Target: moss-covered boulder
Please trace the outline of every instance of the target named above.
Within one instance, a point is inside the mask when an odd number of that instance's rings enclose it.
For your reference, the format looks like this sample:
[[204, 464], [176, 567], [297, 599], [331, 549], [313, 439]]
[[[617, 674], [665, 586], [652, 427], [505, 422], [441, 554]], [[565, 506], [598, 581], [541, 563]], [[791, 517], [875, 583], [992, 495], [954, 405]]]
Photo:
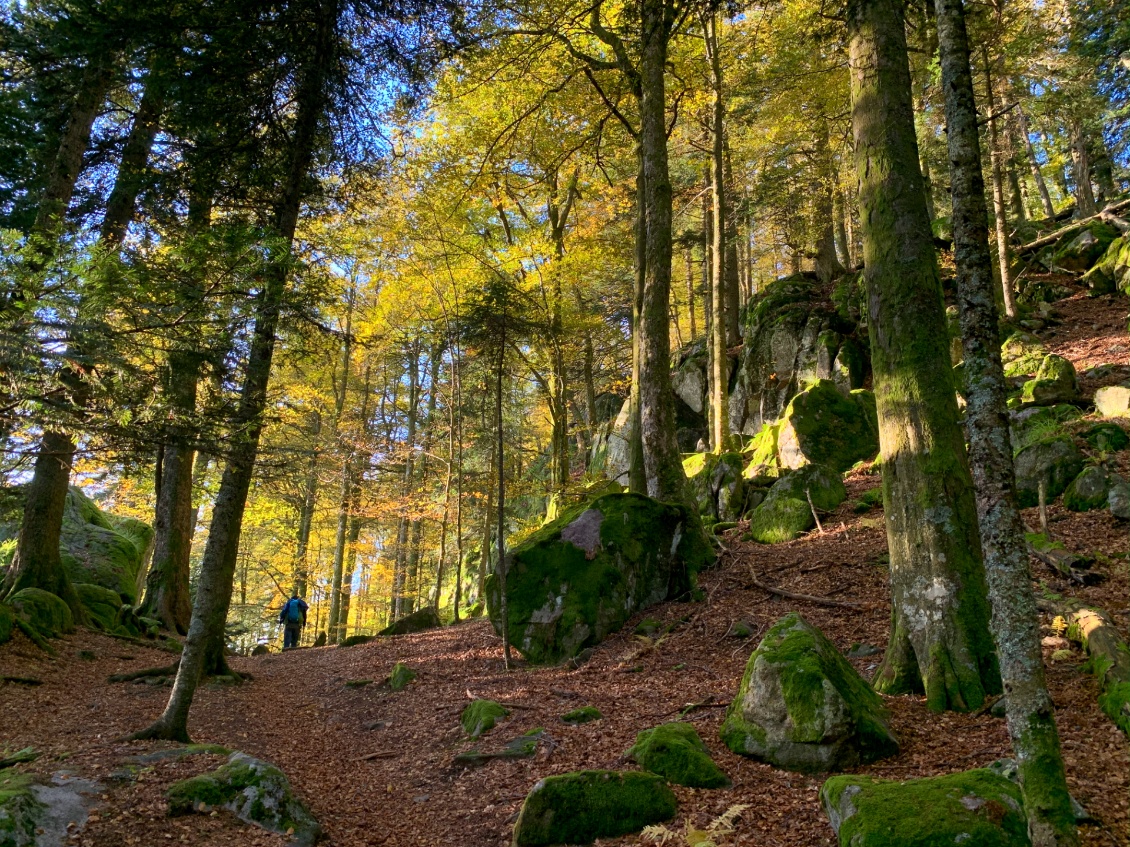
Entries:
[[1064, 236], [1052, 251], [1048, 263], [1049, 267], [1078, 272], [1089, 270], [1107, 251], [1110, 246], [1119, 236], [1118, 230], [1106, 223], [1095, 221], [1081, 232]]
[[[694, 573], [714, 560], [714, 554], [702, 533], [688, 531], [689, 517], [684, 507], [660, 502], [638, 494], [609, 494], [570, 510], [513, 549], [508, 557], [506, 583], [510, 643], [531, 662], [542, 664], [567, 660], [621, 628], [633, 615], [663, 600], [685, 595], [693, 588]], [[500, 581], [494, 573], [487, 580], [489, 614], [496, 631], [502, 632]]]
[[32, 790], [33, 780], [26, 774], [9, 771], [0, 771], [0, 845], [7, 847], [33, 847], [36, 843], [36, 831], [46, 806], [38, 801]]
[[322, 836], [321, 826], [305, 805], [295, 794], [285, 774], [273, 765], [240, 752], [231, 755], [226, 763], [215, 771], [175, 783], [166, 793], [171, 816], [210, 811], [221, 808], [229, 810], [242, 820], [274, 833], [288, 835], [290, 844], [299, 847], [315, 844]]
[[1120, 481], [1113, 485], [1108, 493], [1107, 501], [1109, 509], [1113, 517], [1122, 520], [1130, 520], [1130, 484]]
[[649, 825], [670, 819], [677, 813], [677, 802], [673, 793], [660, 776], [640, 772], [582, 771], [549, 777], [539, 781], [526, 798], [514, 827], [512, 844], [516, 847], [563, 844], [588, 844], [599, 838], [613, 838], [638, 831]]
[[1082, 413], [1078, 407], [1066, 404], [1049, 406], [1032, 406], [1014, 411], [1010, 415], [1010, 431], [1012, 447], [1014, 456], [1026, 447], [1049, 438], [1068, 434], [1064, 424], [1082, 417]]
[[862, 336], [857, 299], [858, 275], [842, 280], [843, 296], [839, 305], [812, 274], [796, 274], [767, 284], [744, 307], [741, 316], [744, 340], [730, 388], [729, 411], [731, 432], [755, 435], [764, 424], [778, 421], [790, 401], [806, 384], [817, 379], [837, 379], [851, 388], [861, 387], [868, 368], [865, 346], [857, 343], [856, 335]]
[[729, 452], [724, 454], [704, 453], [695, 453], [685, 457], [683, 461], [684, 471], [687, 477], [691, 493], [695, 500], [702, 515], [716, 521], [736, 521], [744, 515], [745, 485], [743, 477], [745, 458], [741, 453]]
[[1034, 378], [1024, 383], [1021, 396], [1022, 403], [1029, 405], [1047, 406], [1056, 404], [1077, 402], [1080, 398], [1080, 391], [1076, 371], [1072, 363], [1063, 357], [1050, 353], [1043, 360]]
[[848, 768], [897, 754], [899, 744], [889, 728], [881, 699], [821, 632], [794, 612], [775, 623], [749, 659], [739, 690], [727, 711], [720, 735], [731, 750], [795, 772], [818, 772]]
[[1063, 494], [1063, 505], [1071, 511], [1082, 512], [1104, 508], [1107, 503], [1108, 493], [1113, 484], [1119, 480], [1104, 469], [1096, 466], [1090, 466], [1085, 468], [1067, 487]]
[[569, 711], [561, 716], [561, 720], [566, 723], [573, 725], [579, 725], [604, 718], [602, 714], [596, 707], [590, 706], [584, 706]]
[[712, 759], [708, 749], [692, 725], [684, 722], [671, 722], [638, 733], [635, 744], [625, 752], [625, 756], [633, 760], [646, 770], [664, 777], [669, 783], [698, 788], [723, 788], [731, 785], [731, 781]]
[[1095, 391], [1094, 402], [1097, 410], [1104, 418], [1125, 418], [1130, 417], [1130, 385], [1125, 385], [1106, 386]]
[[1042, 342], [1035, 336], [1022, 331], [1018, 331], [1011, 334], [1002, 344], [1002, 359], [1005, 375], [1013, 378], [1035, 374], [1048, 352]]
[[747, 465], [743, 473], [743, 478], [755, 484], [771, 482], [781, 476], [781, 468], [777, 449], [778, 443], [779, 423], [764, 424], [760, 431], [750, 440], [744, 452], [749, 457]]
[[1083, 281], [1095, 295], [1107, 294], [1119, 290], [1125, 293], [1130, 293], [1130, 236], [1125, 235], [1110, 243], [1102, 256], [1083, 277]]
[[1115, 452], [1123, 450], [1130, 445], [1130, 437], [1122, 427], [1116, 424], [1108, 422], [1102, 422], [1092, 426], [1082, 434], [1084, 439], [1094, 448], [1103, 452]]
[[1042, 480], [1046, 485], [1045, 495], [1048, 503], [1059, 496], [1083, 469], [1084, 456], [1069, 436], [1061, 435], [1038, 441], [1022, 449], [1015, 457], [1015, 466], [1018, 501], [1023, 508], [1037, 505], [1039, 501], [1039, 487]]
[[397, 662], [386, 681], [388, 688], [392, 691], [399, 691], [404, 689], [413, 681], [417, 678], [417, 674], [413, 669], [401, 662]]
[[475, 699], [462, 712], [460, 722], [465, 733], [472, 738], [477, 738], [494, 727], [497, 721], [509, 715], [509, 711], [496, 701], [484, 699]]
[[151, 628], [160, 629], [160, 622], [153, 621], [153, 627], [138, 616], [131, 606], [123, 604], [120, 595], [111, 589], [87, 583], [75, 583], [73, 587], [88, 615], [92, 626], [107, 633], [135, 637], [142, 635], [156, 634]]
[[870, 391], [860, 390], [844, 393], [832, 380], [819, 380], [791, 399], [780, 422], [777, 437], [777, 451], [782, 468], [795, 469], [811, 464], [823, 465], [835, 471], [843, 472], [859, 461], [874, 459], [879, 449], [877, 416], [874, 398]]
[[74, 627], [73, 616], [70, 609], [63, 600], [56, 595], [41, 589], [28, 587], [11, 596], [8, 601], [17, 616], [27, 625], [44, 638], [52, 638], [73, 631]]
[[1028, 847], [1027, 823], [1019, 787], [987, 768], [942, 776], [904, 781], [875, 780], [864, 776], [848, 775], [836, 776], [825, 782], [820, 793], [821, 802], [842, 847], [938, 847], [963, 844], [972, 847]]
[[142, 521], [105, 512], [80, 490], [72, 487], [67, 496], [60, 542], [60, 552], [63, 566], [72, 582], [94, 584], [113, 590], [132, 604], [137, 602], [144, 577], [144, 567], [153, 539], [153, 529]]
[[846, 497], [846, 490], [839, 474], [820, 465], [807, 465], [786, 475], [773, 484], [763, 502], [750, 513], [750, 524], [748, 537], [761, 543], [778, 543], [791, 540], [816, 526], [808, 499], [810, 495], [814, 508], [826, 511], [834, 510]]
[[401, 618], [383, 629], [377, 635], [385, 636], [409, 634], [442, 627], [442, 623], [436, 610], [432, 606], [427, 606]]

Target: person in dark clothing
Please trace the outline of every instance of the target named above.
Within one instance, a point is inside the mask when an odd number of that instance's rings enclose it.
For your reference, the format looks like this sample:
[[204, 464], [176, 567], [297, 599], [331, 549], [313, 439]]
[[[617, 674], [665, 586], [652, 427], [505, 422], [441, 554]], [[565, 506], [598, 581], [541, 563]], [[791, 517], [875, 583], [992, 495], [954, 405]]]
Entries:
[[298, 646], [301, 631], [306, 622], [308, 604], [299, 597], [297, 588], [291, 597], [283, 606], [279, 616], [279, 621], [284, 627], [284, 651]]

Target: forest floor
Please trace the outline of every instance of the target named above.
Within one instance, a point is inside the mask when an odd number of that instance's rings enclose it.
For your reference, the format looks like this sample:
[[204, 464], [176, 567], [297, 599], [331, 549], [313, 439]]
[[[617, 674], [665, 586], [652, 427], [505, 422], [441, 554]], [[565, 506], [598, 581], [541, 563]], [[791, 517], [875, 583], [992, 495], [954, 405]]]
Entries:
[[[681, 805], [674, 831], [688, 822], [701, 826], [735, 804], [747, 805], [726, 845], [833, 845], [836, 841], [817, 800], [822, 778], [792, 774], [730, 753], [717, 737], [724, 708], [737, 689], [747, 658], [766, 629], [789, 610], [797, 609], [844, 650], [858, 643], [884, 648], [889, 624], [885, 537], [881, 511], [853, 512], [860, 493], [879, 485], [879, 477], [862, 473], [847, 480], [850, 497], [817, 531], [790, 543], [764, 547], [730, 538], [718, 566], [700, 576], [704, 602], [662, 604], [641, 615], [674, 625], [667, 636], [647, 641], [633, 635], [633, 625], [604, 643], [579, 667], [503, 669], [500, 640], [483, 619], [415, 635], [388, 638], [348, 649], [322, 648], [233, 660], [233, 667], [254, 677], [240, 686], [207, 684], [199, 691], [190, 724], [193, 739], [245, 751], [280, 765], [324, 825], [330, 845], [410, 847], [506, 845], [522, 799], [539, 778], [582, 768], [620, 768], [637, 732], [678, 717], [687, 704], [701, 704], [687, 715], [735, 785], [726, 790], [675, 789]], [[108, 675], [169, 663], [169, 654], [82, 630], [56, 643], [57, 657], [48, 657], [20, 635], [0, 650], [0, 676], [34, 677], [43, 684], [0, 683], [0, 747], [12, 750], [32, 744], [44, 754], [28, 771], [77, 774], [100, 782], [102, 792], [88, 821], [68, 843], [93, 847], [167, 844], [282, 845], [286, 839], [243, 825], [225, 812], [168, 819], [163, 793], [172, 782], [217, 767], [221, 757], [200, 755], [123, 770], [131, 758], [164, 745], [117, 740], [159, 715], [169, 689], [144, 683], [110, 684]], [[1130, 845], [1130, 749], [1125, 738], [1097, 708], [1097, 686], [1078, 652], [1047, 667], [1072, 792], [1096, 820], [1082, 829], [1086, 845]], [[1004, 722], [987, 714], [932, 714], [920, 697], [885, 697], [902, 751], [895, 757], [858, 770], [871, 776], [904, 779], [967, 770], [1012, 755]], [[1125, 635], [1130, 619], [1129, 531], [1106, 511], [1072, 514], [1056, 503], [1049, 508], [1050, 532], [1070, 549], [1094, 555], [1105, 580], [1093, 588], [1069, 585], [1033, 561], [1033, 575], [1040, 588], [1085, 599], [1110, 611]], [[1126, 299], [1077, 297], [1055, 305], [1065, 321], [1041, 334], [1050, 349], [1074, 359], [1081, 373], [1098, 364], [1130, 365]], [[489, 751], [536, 726], [547, 731], [533, 759], [496, 760], [478, 768], [452, 767], [453, 757], [475, 746]], [[512, 714], [476, 745], [461, 736], [458, 717], [472, 695], [508, 703]], [[854, 605], [837, 607], [777, 598], [751, 585], [752, 576], [761, 582]], [[405, 690], [392, 694], [379, 685], [399, 660], [416, 670], [419, 678]], [[566, 726], [559, 717], [568, 710], [591, 703], [605, 718], [582, 726]], [[727, 635], [735, 621], [749, 622], [754, 634], [743, 639]], [[853, 662], [867, 676], [882, 656], [878, 653]], [[1086, 394], [1119, 377], [1082, 380]], [[638, 836], [601, 841], [604, 846], [637, 844]], [[344, 684], [360, 678], [375, 682], [359, 689]], [[1036, 510], [1026, 511], [1026, 522], [1037, 524]]]

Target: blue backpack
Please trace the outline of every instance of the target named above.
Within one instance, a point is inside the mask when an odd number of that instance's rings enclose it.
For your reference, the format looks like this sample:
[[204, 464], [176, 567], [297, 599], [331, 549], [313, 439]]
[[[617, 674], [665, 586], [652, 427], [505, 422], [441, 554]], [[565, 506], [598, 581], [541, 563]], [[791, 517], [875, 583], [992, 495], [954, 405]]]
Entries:
[[286, 619], [288, 623], [300, 623], [302, 616], [300, 601], [293, 598], [287, 601], [286, 608]]

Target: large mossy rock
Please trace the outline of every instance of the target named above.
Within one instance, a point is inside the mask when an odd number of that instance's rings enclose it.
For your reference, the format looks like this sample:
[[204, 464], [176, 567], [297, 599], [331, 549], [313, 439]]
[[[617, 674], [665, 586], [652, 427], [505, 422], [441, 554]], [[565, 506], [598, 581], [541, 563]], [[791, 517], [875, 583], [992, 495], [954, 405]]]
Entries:
[[1038, 370], [1044, 359], [1048, 355], [1048, 351], [1041, 341], [1035, 336], [1022, 331], [1012, 333], [1003, 343], [1001, 352], [1005, 375], [1013, 378], [1035, 374]]
[[1087, 429], [1081, 436], [1093, 447], [1101, 452], [1115, 452], [1123, 450], [1130, 446], [1130, 437], [1122, 427], [1116, 424], [1108, 422], [1100, 422]]
[[1010, 431], [1012, 448], [1014, 456], [1027, 447], [1049, 438], [1067, 434], [1064, 424], [1082, 417], [1082, 413], [1077, 406], [1062, 404], [1050, 406], [1032, 406], [1010, 413]]
[[1065, 235], [1056, 245], [1051, 252], [1047, 264], [1051, 268], [1057, 268], [1080, 273], [1089, 269], [1104, 256], [1110, 246], [1119, 236], [1118, 230], [1106, 223], [1097, 221], [1088, 225], [1082, 232]]
[[408, 634], [424, 631], [441, 627], [442, 623], [436, 610], [432, 606], [427, 606], [396, 621], [376, 634], [386, 636]]
[[64, 514], [60, 550], [63, 566], [72, 582], [94, 584], [115, 591], [130, 603], [136, 603], [143, 585], [144, 567], [153, 539], [153, 529], [142, 521], [105, 512], [77, 488], [72, 487], [68, 493]]
[[781, 467], [795, 469], [811, 464], [823, 465], [835, 471], [844, 472], [858, 461], [874, 459], [879, 450], [877, 414], [874, 397], [870, 391], [858, 390], [845, 394], [832, 380], [820, 379], [795, 396], [785, 409], [777, 434], [777, 451]]
[[735, 521], [740, 519], [744, 513], [745, 495], [745, 483], [743, 477], [745, 458], [742, 453], [730, 452], [721, 454], [707, 453], [694, 453], [684, 458], [683, 465], [691, 494], [694, 498], [702, 515], [716, 521]]
[[295, 795], [285, 774], [275, 766], [241, 752], [231, 754], [226, 763], [215, 771], [175, 783], [166, 793], [170, 816], [209, 811], [220, 808], [229, 810], [242, 820], [271, 832], [288, 835], [290, 844], [299, 847], [315, 844], [322, 836], [321, 826], [301, 800]]
[[749, 538], [762, 543], [778, 543], [791, 540], [816, 526], [808, 499], [810, 495], [814, 508], [825, 511], [834, 510], [846, 497], [846, 490], [839, 474], [820, 465], [807, 465], [784, 476], [773, 484], [763, 502], [750, 513]]
[[[729, 410], [731, 432], [754, 435], [766, 424], [778, 421], [789, 403], [805, 384], [817, 379], [830, 379], [842, 383], [845, 389], [862, 387], [868, 366], [864, 346], [853, 337], [861, 333], [858, 310], [852, 308], [853, 298], [849, 295], [839, 307], [813, 275], [796, 274], [767, 284], [744, 308], [742, 318], [744, 341], [730, 387]], [[841, 287], [854, 291], [857, 274], [841, 279]]]
[[602, 771], [582, 771], [553, 776], [540, 780], [526, 797], [514, 828], [512, 844], [516, 847], [535, 847], [560, 844], [588, 844], [599, 838], [613, 838], [638, 831], [649, 825], [671, 819], [677, 812], [677, 802], [673, 793], [661, 777], [649, 773]]
[[1111, 293], [1117, 290], [1130, 295], [1130, 235], [1124, 235], [1109, 244], [1104, 254], [1084, 276], [1083, 280], [1090, 288], [1093, 294], [1098, 295]]
[[75, 583], [74, 588], [83, 606], [88, 613], [91, 625], [95, 628], [108, 633], [136, 637], [147, 631], [146, 625], [137, 615], [133, 608], [122, 603], [120, 595], [110, 589], [87, 583]]
[[1015, 458], [1015, 466], [1018, 502], [1023, 508], [1038, 505], [1040, 480], [1046, 483], [1045, 497], [1049, 503], [1065, 491], [1068, 486], [1083, 469], [1085, 457], [1067, 434], [1039, 440], [1019, 451]]
[[28, 775], [11, 771], [0, 771], [0, 846], [5, 847], [34, 847], [36, 843], [36, 831], [46, 807], [38, 800], [33, 792], [33, 779]]
[[74, 623], [72, 612], [65, 602], [56, 595], [39, 588], [29, 587], [21, 590], [9, 598], [8, 602], [17, 616], [27, 625], [44, 638], [52, 638], [73, 631]]
[[1029, 847], [1027, 825], [1019, 786], [987, 769], [978, 769], [944, 776], [904, 781], [875, 780], [864, 776], [848, 775], [836, 776], [826, 781], [820, 792], [821, 802], [842, 847], [948, 847], [953, 844], [974, 847]]
[[[712, 562], [715, 555], [701, 532], [689, 531], [689, 516], [685, 507], [660, 502], [638, 494], [613, 494], [600, 497], [587, 506], [576, 506], [514, 548], [508, 556], [506, 583], [510, 641], [530, 662], [542, 664], [567, 660], [621, 628], [634, 614], [664, 600], [685, 595], [693, 588], [695, 573]], [[496, 631], [502, 633], [500, 579], [493, 573], [487, 580], [489, 614]]]
[[1085, 468], [1067, 487], [1063, 495], [1063, 505], [1071, 511], [1082, 512], [1104, 508], [1107, 504], [1108, 494], [1113, 485], [1122, 481], [1104, 469], [1096, 466], [1090, 466]]
[[630, 442], [632, 430], [630, 416], [630, 402], [624, 399], [620, 408], [615, 416], [600, 424], [594, 435], [589, 458], [589, 470], [593, 473], [602, 474], [608, 479], [627, 485], [630, 463]]
[[881, 699], [821, 632], [794, 612], [775, 623], [749, 659], [739, 690], [727, 711], [721, 731], [722, 739], [731, 750], [789, 770], [812, 773], [849, 768], [897, 754], [899, 744], [889, 728]]
[[1024, 383], [1021, 398], [1022, 403], [1029, 405], [1048, 406], [1058, 404], [1068, 404], [1078, 402], [1080, 398], [1080, 390], [1075, 368], [1069, 360], [1055, 354], [1049, 354], [1043, 360], [1034, 378]]
[[673, 784], [698, 788], [723, 788], [731, 785], [731, 781], [712, 759], [708, 749], [692, 725], [684, 722], [671, 722], [638, 733], [635, 744], [625, 752], [625, 757], [632, 759], [647, 771], [658, 774]]

